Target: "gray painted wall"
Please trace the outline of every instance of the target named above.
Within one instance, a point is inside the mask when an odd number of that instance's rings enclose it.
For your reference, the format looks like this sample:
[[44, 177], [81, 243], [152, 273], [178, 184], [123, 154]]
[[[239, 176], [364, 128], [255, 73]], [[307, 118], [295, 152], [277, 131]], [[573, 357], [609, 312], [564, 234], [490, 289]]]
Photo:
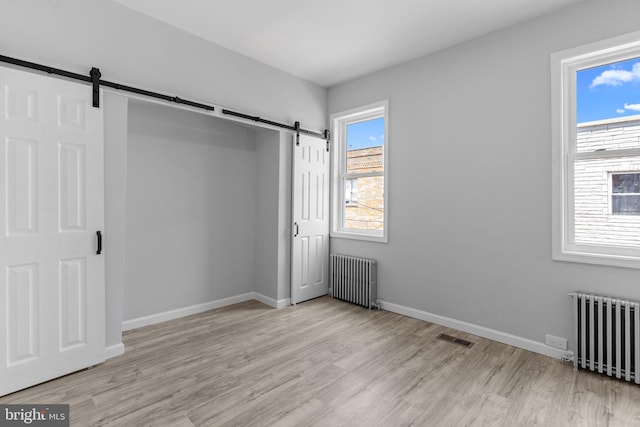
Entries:
[[636, 270], [551, 261], [551, 166], [550, 53], [640, 29], [640, 1], [609, 0], [586, 2], [330, 89], [329, 114], [389, 98], [389, 174], [390, 220], [388, 245], [332, 238], [332, 251], [372, 257], [379, 261], [379, 293], [380, 299], [542, 342], [546, 333], [572, 338], [571, 306], [567, 293], [577, 289], [640, 299], [640, 272]]
[[278, 249], [278, 300], [289, 300], [291, 291], [291, 242], [292, 204], [291, 200], [292, 188], [292, 167], [293, 135], [284, 133], [280, 133], [279, 138], [279, 157], [278, 168], [280, 178], [278, 192]]
[[257, 180], [256, 268], [256, 278], [255, 291], [277, 301], [280, 305], [287, 304], [290, 294], [291, 199], [291, 154], [293, 146], [293, 135], [264, 129], [255, 131], [256, 138], [257, 166], [256, 172]]
[[124, 319], [128, 320], [254, 291], [256, 272], [255, 256], [257, 215], [256, 178], [256, 149], [253, 130], [228, 121], [163, 106], [131, 102], [129, 108], [126, 238], [126, 283], [124, 295]]
[[279, 132], [268, 130], [257, 130], [255, 134], [257, 158], [256, 177], [257, 181], [256, 202], [256, 243], [255, 247], [256, 267], [255, 291], [274, 300], [278, 299], [277, 291], [278, 271], [278, 252], [276, 244], [278, 240], [278, 204], [279, 172], [278, 168], [279, 158]]

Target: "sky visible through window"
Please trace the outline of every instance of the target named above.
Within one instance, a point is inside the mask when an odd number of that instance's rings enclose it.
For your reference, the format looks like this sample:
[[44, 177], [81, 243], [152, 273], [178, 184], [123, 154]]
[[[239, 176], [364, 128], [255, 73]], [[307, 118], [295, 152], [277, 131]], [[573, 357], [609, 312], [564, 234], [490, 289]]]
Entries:
[[368, 120], [351, 124], [347, 126], [347, 147], [348, 151], [364, 148], [374, 147], [384, 145], [384, 117]]
[[577, 123], [616, 118], [640, 114], [640, 57], [629, 60], [618, 62], [583, 70], [577, 72]]

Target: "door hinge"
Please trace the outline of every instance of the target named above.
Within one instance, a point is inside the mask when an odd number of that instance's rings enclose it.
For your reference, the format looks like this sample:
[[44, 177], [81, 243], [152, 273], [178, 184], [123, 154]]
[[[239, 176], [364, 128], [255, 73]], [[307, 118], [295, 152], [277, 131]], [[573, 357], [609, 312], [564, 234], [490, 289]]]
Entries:
[[299, 131], [300, 127], [300, 122], [298, 121], [297, 120], [294, 124], [294, 129], [296, 132], [296, 146], [299, 146], [300, 144], [300, 135]]

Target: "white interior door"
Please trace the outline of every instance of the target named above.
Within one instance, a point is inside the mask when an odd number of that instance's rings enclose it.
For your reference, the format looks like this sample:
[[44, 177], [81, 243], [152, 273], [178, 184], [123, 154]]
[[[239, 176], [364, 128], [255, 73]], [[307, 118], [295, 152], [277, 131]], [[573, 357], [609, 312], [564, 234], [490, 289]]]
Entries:
[[328, 294], [329, 242], [329, 198], [330, 158], [325, 140], [304, 135], [299, 136], [299, 145], [294, 144], [293, 165], [293, 180], [292, 184], [293, 194], [292, 203], [293, 207], [292, 280], [291, 298], [293, 304]]
[[102, 109], [92, 108], [92, 91], [89, 86], [8, 68], [0, 67], [0, 251], [0, 396], [104, 361], [105, 318], [104, 256], [97, 254], [97, 231], [102, 231], [104, 223], [104, 178]]

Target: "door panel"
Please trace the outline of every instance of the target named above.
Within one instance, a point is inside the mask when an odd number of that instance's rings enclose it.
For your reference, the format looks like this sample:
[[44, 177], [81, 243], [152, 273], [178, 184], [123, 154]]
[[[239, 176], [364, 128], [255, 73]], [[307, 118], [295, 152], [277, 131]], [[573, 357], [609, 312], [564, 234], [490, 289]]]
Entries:
[[58, 123], [61, 128], [72, 128], [84, 130], [85, 128], [85, 112], [87, 107], [84, 101], [80, 99], [74, 99], [62, 96], [58, 96]]
[[0, 230], [0, 297], [0, 319], [0, 396], [104, 361], [105, 330], [104, 257], [96, 254], [96, 230], [104, 230], [104, 172], [102, 110], [91, 107], [92, 90], [89, 86], [7, 68], [0, 67]]
[[30, 361], [39, 358], [39, 335], [40, 323], [38, 318], [39, 312], [38, 308], [39, 304], [38, 267], [35, 263], [30, 265], [12, 266], [7, 267], [8, 278], [7, 283], [7, 291], [8, 318], [14, 320], [9, 323], [7, 346], [8, 359], [7, 364], [11, 366]]
[[59, 164], [60, 202], [60, 222], [59, 227], [62, 232], [77, 231], [81, 231], [85, 230], [85, 177], [85, 147], [82, 145], [61, 143], [59, 146]]
[[60, 264], [60, 290], [61, 300], [60, 323], [61, 330], [60, 343], [60, 348], [63, 351], [76, 346], [86, 344], [86, 297], [86, 264], [85, 259], [73, 259], [71, 260], [63, 260]]
[[296, 303], [328, 294], [328, 284], [329, 234], [329, 222], [328, 218], [329, 206], [329, 154], [326, 150], [326, 141], [300, 134], [300, 145], [294, 146], [293, 165], [293, 211], [294, 233], [292, 245], [292, 303]]
[[300, 198], [301, 207], [300, 216], [300, 221], [308, 221], [309, 219], [310, 193], [309, 172], [304, 172], [300, 174], [300, 181], [301, 179], [300, 187], [301, 191]]
[[324, 249], [329, 246], [325, 243], [325, 236], [320, 235], [316, 235], [314, 240], [315, 248], [314, 247], [315, 256], [314, 265], [316, 266], [315, 270], [315, 274], [314, 283], [322, 283], [325, 279], [325, 264]]
[[5, 91], [6, 95], [5, 100], [6, 109], [5, 114], [5, 119], [8, 121], [12, 121], [37, 122], [38, 118], [37, 114], [39, 105], [38, 104], [38, 95], [37, 91], [29, 90], [17, 86], [6, 84], [5, 87]]
[[309, 287], [310, 282], [309, 277], [310, 276], [309, 271], [310, 267], [309, 258], [309, 237], [301, 237], [300, 242], [300, 252], [301, 272], [299, 282], [300, 282], [299, 286], [301, 290]]
[[33, 234], [37, 232], [38, 215], [37, 206], [38, 194], [37, 173], [38, 153], [36, 140], [6, 137], [6, 153], [7, 157], [5, 166], [7, 191], [7, 211], [8, 235]]

